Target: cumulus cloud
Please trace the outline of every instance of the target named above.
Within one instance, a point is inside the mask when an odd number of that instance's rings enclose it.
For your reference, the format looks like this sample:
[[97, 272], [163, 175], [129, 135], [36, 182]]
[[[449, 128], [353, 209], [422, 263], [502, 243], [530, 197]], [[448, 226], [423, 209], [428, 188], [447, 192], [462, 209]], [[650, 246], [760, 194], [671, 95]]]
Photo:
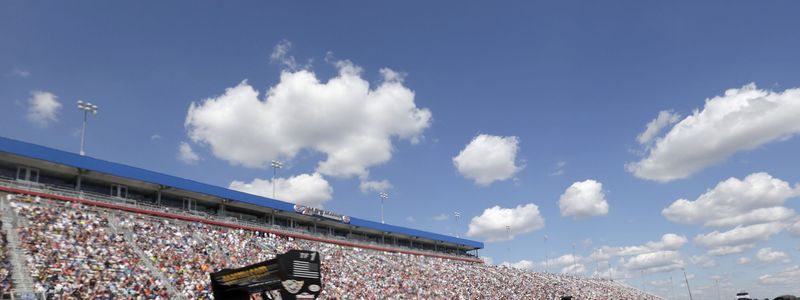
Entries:
[[362, 69], [348, 61], [336, 62], [339, 74], [325, 82], [321, 82], [311, 70], [282, 71], [279, 83], [271, 87], [263, 98], [259, 98], [259, 93], [245, 81], [234, 87], [228, 88], [222, 95], [191, 103], [185, 122], [189, 137], [195, 142], [208, 144], [214, 155], [235, 165], [256, 168], [265, 167], [273, 159], [292, 159], [302, 150], [324, 154], [326, 159], [318, 163], [316, 171], [325, 175], [341, 177], [357, 176], [367, 179], [369, 167], [385, 163], [391, 159], [393, 147], [392, 138], [404, 139], [416, 143], [421, 139], [423, 131], [430, 126], [431, 112], [427, 109], [416, 107], [414, 93], [396, 77], [388, 77], [386, 71], [382, 82], [372, 87], [361, 75]]
[[613, 256], [630, 256], [662, 251], [674, 251], [679, 249], [689, 241], [686, 236], [679, 235], [672, 233], [663, 234], [659, 241], [650, 241], [642, 245], [618, 247], [603, 246], [593, 252], [592, 257], [596, 259], [607, 259]]
[[678, 268], [684, 265], [684, 263], [679, 252], [675, 251], [656, 251], [654, 252], [644, 253], [636, 255], [624, 260], [623, 267], [629, 270], [645, 270], [652, 271], [655, 269], [662, 272], [668, 269], [670, 270]]
[[290, 70], [297, 70], [299, 66], [294, 57], [289, 54], [292, 46], [291, 42], [287, 40], [282, 40], [274, 47], [270, 57], [272, 62], [276, 62], [282, 64], [286, 68]]
[[[485, 238], [487, 242], [509, 240], [513, 239], [516, 235], [527, 233], [543, 228], [545, 224], [545, 219], [541, 216], [537, 205], [531, 203], [526, 205], [520, 205], [515, 208], [503, 208], [499, 206], [488, 208], [479, 216], [473, 217], [469, 225], [467, 235], [473, 237], [480, 237]], [[505, 227], [508, 226], [508, 231]]]
[[749, 264], [751, 261], [751, 259], [747, 257], [739, 257], [737, 260], [737, 264], [742, 265]]
[[793, 224], [789, 229], [789, 232], [793, 235], [799, 237], [800, 237], [800, 220], [799, 220]]
[[694, 112], [677, 123], [662, 137], [658, 138], [642, 160], [626, 164], [626, 169], [640, 178], [664, 182], [685, 178], [706, 167], [723, 161], [735, 153], [756, 148], [767, 143], [789, 138], [800, 131], [800, 88], [788, 89], [782, 92], [776, 92], [757, 88], [755, 84], [749, 84], [740, 88], [727, 90], [723, 95], [706, 100], [704, 108]]
[[689, 240], [686, 237], [672, 233], [663, 234], [660, 240], [656, 241], [650, 241], [642, 245], [628, 246], [618, 247], [604, 246], [595, 249], [589, 257], [584, 261], [591, 261], [596, 263], [599, 261], [609, 261], [615, 257], [620, 258], [619, 263], [621, 268], [615, 272], [619, 275], [627, 276], [625, 272], [640, 272], [653, 273], [668, 272], [685, 265], [683, 258], [678, 250]]
[[536, 264], [532, 261], [528, 260], [521, 260], [517, 262], [503, 262], [499, 265], [503, 266], [520, 269], [525, 270], [533, 270], [535, 265]]
[[29, 121], [41, 127], [45, 127], [52, 123], [58, 121], [58, 115], [62, 106], [62, 104], [58, 101], [57, 96], [49, 92], [43, 91], [33, 91], [30, 98], [28, 100], [29, 105], [27, 114], [26, 116]]
[[767, 285], [781, 285], [792, 286], [796, 287], [797, 282], [800, 282], [800, 265], [796, 265], [774, 274], [770, 274], [764, 275], [759, 277], [759, 283]]
[[[322, 208], [324, 203], [332, 199], [333, 187], [318, 173], [312, 174], [302, 174], [286, 178], [275, 178], [275, 197], [280, 200], [292, 203], [308, 206]], [[228, 188], [269, 198], [273, 198], [273, 180], [256, 178], [248, 183], [240, 181], [232, 181]]]
[[570, 266], [576, 264], [582, 260], [582, 257], [580, 256], [569, 254], [565, 254], [539, 263], [543, 267], [556, 268], [564, 266]]
[[743, 226], [738, 226], [731, 230], [722, 232], [714, 231], [710, 233], [697, 235], [694, 239], [694, 242], [703, 246], [708, 249], [708, 255], [718, 256], [739, 253], [751, 248], [759, 241], [767, 240], [782, 230], [786, 226], [779, 222], [772, 222], [753, 225]]
[[701, 223], [707, 226], [727, 226], [755, 224], [788, 219], [794, 215], [794, 210], [782, 206], [787, 199], [800, 196], [800, 186], [796, 184], [793, 188], [789, 183], [773, 177], [766, 173], [753, 173], [742, 180], [731, 178], [721, 182], [714, 188], [708, 191], [693, 201], [679, 199], [663, 210], [662, 214], [668, 219], [675, 222], [687, 224]]
[[662, 129], [669, 125], [676, 123], [680, 119], [680, 115], [677, 114], [671, 111], [661, 111], [656, 118], [649, 122], [646, 126], [645, 130], [637, 136], [637, 140], [640, 144], [644, 145], [649, 143], [660, 133]]
[[384, 192], [389, 190], [393, 188], [393, 185], [387, 180], [383, 180], [379, 181], [362, 181], [359, 186], [362, 193], [375, 192]]
[[716, 262], [712, 256], [704, 255], [700, 255], [698, 256], [694, 256], [690, 257], [690, 263], [706, 268], [714, 267], [716, 266]]
[[582, 274], [586, 272], [586, 266], [582, 264], [578, 263], [576, 264], [572, 264], [565, 267], [561, 269], [561, 273], [564, 274]]
[[580, 182], [573, 183], [561, 196], [559, 200], [559, 206], [562, 217], [571, 216], [577, 219], [595, 216], [603, 216], [608, 214], [609, 206], [602, 188], [602, 183], [590, 179]]
[[783, 259], [787, 258], [789, 256], [787, 254], [781, 251], [774, 250], [770, 247], [766, 247], [766, 248], [759, 249], [756, 254], [756, 258], [761, 261], [764, 262], [771, 262], [776, 260]]
[[199, 155], [194, 152], [192, 148], [189, 144], [185, 142], [180, 142], [177, 157], [179, 160], [187, 164], [196, 164], [200, 159]]
[[455, 166], [459, 173], [463, 176], [474, 180], [476, 184], [483, 186], [487, 186], [495, 181], [507, 180], [524, 167], [516, 163], [519, 140], [516, 136], [503, 137], [483, 134], [480, 134], [474, 138], [459, 154], [452, 159]]

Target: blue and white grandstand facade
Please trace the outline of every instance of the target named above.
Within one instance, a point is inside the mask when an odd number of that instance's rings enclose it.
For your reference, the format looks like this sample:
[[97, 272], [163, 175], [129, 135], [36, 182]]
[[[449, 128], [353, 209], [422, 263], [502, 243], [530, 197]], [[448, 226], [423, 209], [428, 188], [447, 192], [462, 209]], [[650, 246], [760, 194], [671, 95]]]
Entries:
[[0, 191], [38, 195], [70, 201], [227, 226], [231, 226], [320, 241], [395, 252], [402, 252], [479, 262], [476, 251], [483, 248], [483, 243], [476, 241], [376, 222], [323, 210], [299, 206], [286, 202], [241, 192], [130, 166], [6, 138], [0, 136]]

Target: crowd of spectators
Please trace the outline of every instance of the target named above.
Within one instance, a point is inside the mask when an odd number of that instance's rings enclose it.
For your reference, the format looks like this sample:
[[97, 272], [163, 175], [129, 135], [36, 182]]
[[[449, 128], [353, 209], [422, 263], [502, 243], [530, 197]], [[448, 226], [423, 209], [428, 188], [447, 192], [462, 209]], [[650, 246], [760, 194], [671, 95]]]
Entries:
[[[0, 298], [8, 293], [12, 289], [11, 274], [11, 265], [9, 259], [9, 254], [7, 246], [7, 237], [5, 232], [0, 231]], [[0, 221], [0, 228], [2, 228], [2, 221]]]
[[34, 284], [35, 293], [51, 299], [168, 299], [165, 286], [145, 269], [138, 255], [132, 251], [122, 234], [113, 232], [108, 226], [108, 219], [95, 210], [85, 209], [78, 205], [47, 201], [42, 203], [11, 202], [11, 204], [23, 223], [18, 229], [20, 240]]
[[[280, 236], [273, 234], [96, 208], [75, 204], [62, 204], [56, 201], [36, 203], [13, 202], [16, 211], [27, 223], [19, 229], [37, 287], [50, 293], [74, 295], [78, 298], [97, 298], [106, 299], [110, 296], [137, 299], [179, 298], [168, 293], [165, 285], [172, 285], [183, 299], [212, 299], [208, 274], [220, 269], [238, 267], [266, 260], [292, 249], [316, 250], [321, 254], [324, 287], [320, 299], [559, 299], [563, 296], [571, 296], [575, 299], [661, 299], [613, 281], [560, 274], [538, 273], [511, 268], [425, 256], [365, 249]], [[135, 249], [141, 249], [154, 268], [144, 268]], [[109, 217], [118, 220], [117, 227], [109, 224]], [[128, 238], [116, 230], [130, 232]], [[165, 278], [165, 283], [156, 278]]]

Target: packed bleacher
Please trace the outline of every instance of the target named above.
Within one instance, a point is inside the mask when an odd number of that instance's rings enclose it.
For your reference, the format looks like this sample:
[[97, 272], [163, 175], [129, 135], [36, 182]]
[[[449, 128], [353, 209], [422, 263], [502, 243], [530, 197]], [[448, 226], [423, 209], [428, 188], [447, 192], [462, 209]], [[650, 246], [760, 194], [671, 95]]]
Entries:
[[[372, 250], [286, 237], [269, 233], [190, 222], [60, 201], [26, 197], [12, 197], [10, 204], [19, 221], [17, 229], [37, 293], [55, 299], [212, 299], [208, 274], [223, 268], [239, 267], [272, 258], [291, 249], [316, 250], [322, 255], [323, 290], [320, 299], [558, 299], [562, 296], [572, 296], [577, 299], [661, 299], [613, 281], [558, 274], [536, 273], [510, 268], [418, 255]], [[9, 273], [0, 269], [0, 279]]]
[[[0, 296], [4, 296], [12, 289], [12, 285], [10, 273], [11, 267], [8, 255], [7, 238], [4, 232], [0, 231]], [[0, 229], [2, 226], [2, 221], [0, 221]]]

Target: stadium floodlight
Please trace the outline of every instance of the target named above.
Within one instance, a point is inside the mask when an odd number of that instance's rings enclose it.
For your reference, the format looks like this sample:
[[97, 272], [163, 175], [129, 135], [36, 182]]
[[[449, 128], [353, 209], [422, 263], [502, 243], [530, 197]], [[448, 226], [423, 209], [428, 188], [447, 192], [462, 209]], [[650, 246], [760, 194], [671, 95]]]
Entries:
[[385, 223], [384, 220], [384, 201], [388, 199], [388, 193], [384, 192], [380, 192], [379, 195], [380, 200], [381, 198], [381, 222], [382, 224]]
[[77, 103], [77, 107], [84, 112], [83, 124], [81, 132], [81, 137], [80, 152], [79, 152], [81, 156], [85, 155], [84, 147], [85, 141], [85, 135], [87, 120], [88, 113], [97, 114], [98, 110], [98, 106], [78, 99]]
[[272, 184], [273, 186], [273, 199], [277, 198], [276, 197], [276, 185], [275, 181], [277, 172], [277, 170], [283, 168], [283, 163], [279, 161], [275, 160], [271, 160], [271, 165], [273, 168]]
[[458, 230], [458, 226], [459, 222], [458, 222], [461, 216], [461, 213], [459, 211], [455, 211], [454, 213], [454, 217], [456, 224], [456, 237], [459, 237]]
[[548, 273], [549, 271], [549, 255], [547, 246], [548, 236], [549, 235], [544, 235], [545, 253], [546, 260], [545, 258], [545, 264], [546, 268], [545, 273]]
[[577, 265], [575, 253], [575, 248], [576, 244], [574, 243], [572, 243], [572, 252], [573, 264], [573, 268], [575, 268], [575, 271], [577, 275], [577, 269], [576, 265]]

